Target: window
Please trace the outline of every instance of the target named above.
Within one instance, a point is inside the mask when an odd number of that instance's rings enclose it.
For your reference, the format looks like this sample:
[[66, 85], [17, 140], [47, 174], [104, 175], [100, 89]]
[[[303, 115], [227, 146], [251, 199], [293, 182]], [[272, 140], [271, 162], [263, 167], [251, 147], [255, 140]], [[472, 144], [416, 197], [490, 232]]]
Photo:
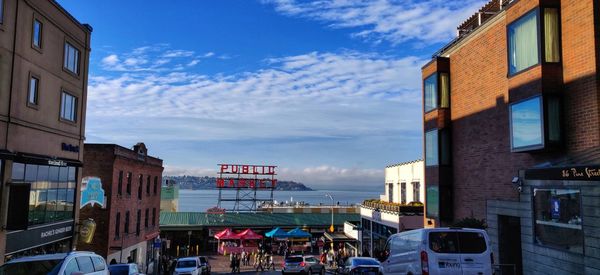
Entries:
[[439, 187], [428, 183], [427, 185], [426, 194], [426, 216], [431, 218], [435, 218], [439, 217]]
[[116, 216], [115, 231], [115, 238], [119, 238], [120, 234], [120, 227], [121, 217], [120, 212], [117, 212]]
[[544, 148], [548, 145], [559, 144], [562, 139], [560, 115], [561, 111], [560, 101], [558, 97], [548, 96], [535, 96], [535, 97], [510, 104], [511, 140], [512, 151], [523, 151], [540, 149]]
[[141, 200], [142, 199], [143, 183], [143, 176], [141, 173], [139, 176], [138, 194], [138, 200]]
[[94, 267], [91, 258], [88, 256], [81, 256], [76, 258], [77, 262], [79, 266], [80, 271], [81, 271], [85, 274], [91, 273], [94, 272]]
[[413, 189], [413, 202], [420, 202], [420, 183], [418, 182], [414, 182], [412, 183]]
[[401, 204], [405, 204], [407, 203], [406, 188], [406, 182], [403, 182], [399, 185], [401, 185]]
[[106, 268], [106, 263], [105, 263], [103, 258], [99, 257], [96, 257], [92, 256], [92, 261], [94, 265], [94, 268], [96, 272], [105, 270]]
[[158, 182], [158, 177], [156, 176], [154, 177], [153, 190], [153, 194], [155, 195], [157, 194]]
[[68, 93], [63, 91], [62, 93], [61, 104], [61, 119], [74, 122], [77, 120], [77, 98], [74, 96]]
[[424, 94], [425, 98], [424, 99], [424, 112], [428, 112], [438, 107], [437, 100], [437, 74], [433, 74], [425, 79], [424, 84]]
[[118, 184], [117, 189], [118, 187], [117, 193], [120, 197], [122, 195], [122, 191], [123, 175], [123, 171], [121, 171], [123, 170], [119, 171]]
[[154, 227], [156, 224], [156, 208], [153, 208], [152, 211], [152, 226]]
[[0, 0], [0, 24], [3, 24], [4, 23], [3, 18], [4, 20], [4, 0]]
[[131, 196], [131, 188], [132, 174], [133, 173], [129, 172], [127, 174], [127, 184], [126, 189], [127, 195]]
[[136, 228], [136, 236], [138, 236], [140, 235], [141, 227], [141, 210], [138, 209], [137, 211]]
[[389, 183], [388, 186], [388, 202], [393, 202], [393, 183]]
[[149, 174], [147, 177], [146, 192], [147, 195], [150, 195], [150, 191], [151, 177]]
[[544, 60], [547, 62], [560, 62], [560, 39], [559, 12], [557, 8], [544, 8], [544, 29], [545, 47]]
[[449, 108], [450, 106], [450, 83], [449, 74], [447, 73], [440, 73], [440, 107], [443, 108]]
[[67, 42], [65, 42], [64, 57], [64, 68], [65, 68], [71, 72], [78, 75], [79, 74], [79, 70], [78, 70], [80, 54], [79, 50], [74, 47], [74, 46]]
[[583, 253], [583, 236], [581, 206], [581, 193], [579, 189], [540, 189], [536, 188], [533, 193], [535, 224], [535, 242], [540, 245], [561, 249], [577, 253]]
[[36, 48], [41, 48], [42, 44], [42, 24], [39, 20], [35, 19], [34, 18], [33, 24], [32, 41], [32, 45]]
[[432, 130], [425, 133], [425, 162], [426, 166], [436, 166], [439, 164], [438, 159], [438, 130], [436, 129], [437, 130]]
[[538, 64], [539, 62], [538, 22], [538, 11], [534, 10], [515, 21], [508, 26], [508, 34], [509, 74], [512, 75]]
[[149, 226], [149, 210], [150, 209], [146, 208], [145, 213], [144, 224], [145, 228], [148, 228]]
[[438, 232], [429, 232], [429, 248], [436, 253], [453, 254], [457, 253], [464, 254], [481, 254], [487, 250], [487, 246], [485, 238], [482, 233], [474, 232]]
[[38, 105], [39, 82], [39, 78], [35, 76], [31, 76], [30, 79], [29, 84], [28, 101], [27, 101], [29, 105]]
[[71, 274], [80, 271], [78, 265], [76, 261], [76, 259], [72, 259], [66, 266], [64, 272], [64, 274]]
[[126, 211], [125, 219], [124, 232], [126, 234], [130, 233], [129, 232], [130, 216], [130, 212], [128, 211]]

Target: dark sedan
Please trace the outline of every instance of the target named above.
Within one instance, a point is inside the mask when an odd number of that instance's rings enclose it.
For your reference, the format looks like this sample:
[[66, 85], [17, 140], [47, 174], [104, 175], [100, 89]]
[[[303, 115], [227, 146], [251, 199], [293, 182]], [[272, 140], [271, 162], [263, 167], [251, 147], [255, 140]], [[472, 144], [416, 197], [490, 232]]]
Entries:
[[365, 275], [369, 274], [376, 275], [380, 274], [380, 262], [373, 258], [363, 257], [351, 257], [346, 260], [346, 262], [336, 270], [336, 274], [365, 274]]

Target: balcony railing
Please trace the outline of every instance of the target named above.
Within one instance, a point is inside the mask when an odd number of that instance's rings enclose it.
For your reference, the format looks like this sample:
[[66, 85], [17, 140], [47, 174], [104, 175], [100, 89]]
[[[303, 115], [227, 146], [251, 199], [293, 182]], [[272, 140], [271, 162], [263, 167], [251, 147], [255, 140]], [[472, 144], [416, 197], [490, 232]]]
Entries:
[[392, 203], [379, 200], [366, 200], [361, 204], [365, 207], [370, 208], [377, 210], [379, 210], [406, 215], [423, 215], [423, 205], [414, 204], [412, 205], [404, 205], [396, 203]]

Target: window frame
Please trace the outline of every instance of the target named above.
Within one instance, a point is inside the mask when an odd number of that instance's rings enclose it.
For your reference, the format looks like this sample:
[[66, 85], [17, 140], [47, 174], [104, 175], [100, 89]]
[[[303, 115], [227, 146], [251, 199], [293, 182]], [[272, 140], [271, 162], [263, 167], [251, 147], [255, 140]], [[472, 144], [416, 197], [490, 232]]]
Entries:
[[[60, 89], [62, 90], [60, 94], [60, 101], [59, 120], [61, 121], [73, 124], [77, 124], [79, 116], [78, 114], [79, 108], [79, 99], [77, 96], [70, 92], [64, 89]], [[72, 97], [74, 99], [73, 116], [74, 116], [73, 120], [63, 117], [64, 109], [64, 105], [65, 101], [63, 101], [63, 99], [65, 95]]]
[[121, 236], [120, 231], [121, 213], [119, 212], [116, 213], [115, 222], [115, 233], [114, 237], [115, 239], [119, 239]]
[[158, 176], [154, 176], [153, 189], [153, 195], [157, 195], [158, 193]]
[[[541, 34], [540, 11], [540, 7], [538, 6], [529, 10], [523, 14], [506, 25], [506, 32], [507, 66], [507, 74], [508, 78], [510, 78], [520, 74], [528, 71], [542, 64], [543, 58], [542, 59], [543, 42], [543, 35]], [[518, 21], [531, 14], [532, 13], [536, 13], [537, 41], [538, 41], [537, 46], [538, 49], [537, 54], [537, 63], [534, 64], [515, 72], [511, 73], [510, 42], [510, 27], [514, 25]]]
[[[561, 20], [562, 16], [560, 6], [552, 5], [548, 5], [544, 6], [540, 6], [538, 14], [539, 28], [539, 34], [541, 41], [540, 46], [541, 50], [540, 55], [542, 64], [562, 64], [563, 57], [562, 53], [562, 22]], [[559, 62], [552, 62], [546, 61], [545, 54], [546, 54], [545, 47], [546, 43], [545, 30], [545, 22], [541, 19], [545, 14], [545, 9], [556, 9], [558, 14], [558, 48]]]
[[4, 19], [5, 3], [7, 1], [3, 0], [0, 0], [0, 30], [4, 30], [4, 23], [5, 17]]
[[[515, 153], [520, 152], [537, 151], [549, 149], [560, 146], [564, 140], [563, 109], [563, 101], [560, 95], [544, 94], [538, 94], [513, 102], [509, 103], [508, 107], [509, 117], [509, 134], [511, 152]], [[541, 144], [537, 144], [524, 146], [515, 148], [513, 140], [513, 112], [512, 107], [519, 104], [539, 97], [540, 106], [541, 128], [542, 140]], [[559, 134], [559, 140], [550, 140], [550, 123], [554, 121], [549, 120], [550, 110], [548, 110], [548, 105], [550, 98], [558, 101], [558, 114], [556, 118], [560, 127], [558, 134]]]
[[[552, 185], [532, 186], [530, 187], [530, 191], [531, 197], [530, 202], [531, 210], [531, 224], [533, 232], [532, 237], [531, 236], [533, 245], [540, 247], [547, 248], [559, 251], [576, 255], [586, 255], [586, 239], [584, 229], [585, 231], [585, 217], [583, 213], [584, 209], [583, 200], [583, 194], [581, 186], [571, 186], [551, 184]], [[534, 189], [554, 189], [571, 190], [575, 190], [579, 191], [579, 206], [581, 215], [582, 249], [581, 253], [550, 245], [539, 244], [536, 240], [537, 236], [536, 229], [536, 215], [535, 200], [535, 196]]]
[[[32, 48], [40, 52], [42, 51], [43, 45], [43, 27], [44, 25], [38, 16], [34, 15], [33, 18], [32, 23], [32, 27], [31, 44]], [[36, 38], [35, 34], [35, 30], [36, 22], [39, 23], [40, 28], [39, 31], [39, 35], [38, 39], [39, 45], [35, 45], [35, 38]]]
[[[425, 208], [425, 217], [433, 219], [437, 219], [440, 218], [440, 188], [439, 184], [435, 183], [436, 184], [428, 183], [425, 186]], [[435, 189], [437, 193], [435, 197], [437, 201], [437, 205], [436, 209], [431, 209], [435, 211], [437, 213], [432, 213], [430, 216], [430, 212], [428, 210], [430, 206], [429, 200], [428, 199], [430, 191], [429, 189]]]
[[139, 181], [138, 192], [137, 196], [138, 200], [142, 200], [143, 190], [143, 185], [144, 179], [143, 174], [139, 174], [138, 181]]
[[406, 181], [402, 181], [400, 184], [400, 202], [401, 204], [405, 204], [407, 203], [406, 188], [407, 183]]
[[122, 195], [122, 190], [123, 178], [124, 174], [123, 170], [119, 170], [118, 177], [117, 194], [118, 197], [121, 197]]
[[[434, 72], [423, 79], [422, 83], [423, 87], [423, 113], [426, 114], [435, 110], [439, 109], [439, 76], [438, 72]], [[435, 101], [436, 99], [435, 105], [432, 109], [428, 110], [427, 111], [426, 102], [427, 96], [426, 91], [426, 87], [425, 83], [430, 79], [433, 77], [436, 81], [435, 94]]]
[[[40, 95], [39, 91], [40, 89], [41, 77], [37, 74], [30, 72], [29, 75], [28, 87], [27, 92], [27, 100], [26, 98], [27, 106], [36, 109], [39, 107], [39, 99]], [[30, 100], [31, 96], [31, 83], [32, 79], [36, 79], [37, 81], [36, 87], [35, 90], [35, 102], [31, 102]]]
[[[62, 65], [63, 70], [76, 77], [79, 78], [80, 74], [81, 51], [78, 47], [74, 46], [74, 43], [71, 42], [67, 39], [66, 38], [64, 42], [63, 53], [63, 67]], [[69, 63], [67, 59], [68, 58], [68, 54], [67, 49], [69, 45], [72, 49], [76, 50], [76, 56], [75, 54], [76, 61], [74, 62], [74, 66], [76, 66], [75, 71], [71, 70], [69, 67]]]
[[127, 197], [130, 197], [131, 195], [132, 189], [131, 191], [132, 180], [132, 176], [133, 176], [132, 172], [127, 172], [127, 180], [126, 191]]
[[[425, 136], [425, 151], [424, 149], [425, 156], [424, 160], [425, 164], [425, 167], [436, 167], [440, 166], [440, 158], [439, 137], [440, 129], [436, 128], [425, 131], [424, 138]], [[436, 145], [436, 163], [434, 164], [428, 164], [427, 157], [427, 134], [435, 131], [436, 133], [435, 143]]]
[[[420, 199], [421, 189], [420, 191], [421, 183], [418, 181], [412, 181], [411, 184], [413, 188], [413, 202], [421, 202]], [[415, 196], [416, 195], [418, 196]]]

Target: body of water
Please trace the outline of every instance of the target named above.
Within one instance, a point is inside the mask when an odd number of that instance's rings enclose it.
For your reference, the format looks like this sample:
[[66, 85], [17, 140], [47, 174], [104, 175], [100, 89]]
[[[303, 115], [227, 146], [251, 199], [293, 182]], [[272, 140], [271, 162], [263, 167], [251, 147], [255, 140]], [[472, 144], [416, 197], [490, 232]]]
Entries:
[[[351, 191], [329, 190], [317, 190], [313, 191], [273, 191], [274, 200], [279, 202], [292, 201], [296, 202], [303, 201], [312, 205], [317, 205], [321, 204], [331, 205], [331, 198], [324, 196], [329, 193], [333, 198], [335, 202], [344, 205], [360, 203], [366, 199], [379, 198], [381, 192], [369, 191]], [[217, 206], [219, 190], [180, 190], [179, 197], [179, 212], [204, 212], [206, 209]], [[223, 190], [223, 198], [235, 198], [235, 190]], [[266, 191], [257, 191], [257, 198], [267, 198], [270, 196], [270, 192]], [[222, 208], [233, 208], [233, 202], [224, 202]]]

